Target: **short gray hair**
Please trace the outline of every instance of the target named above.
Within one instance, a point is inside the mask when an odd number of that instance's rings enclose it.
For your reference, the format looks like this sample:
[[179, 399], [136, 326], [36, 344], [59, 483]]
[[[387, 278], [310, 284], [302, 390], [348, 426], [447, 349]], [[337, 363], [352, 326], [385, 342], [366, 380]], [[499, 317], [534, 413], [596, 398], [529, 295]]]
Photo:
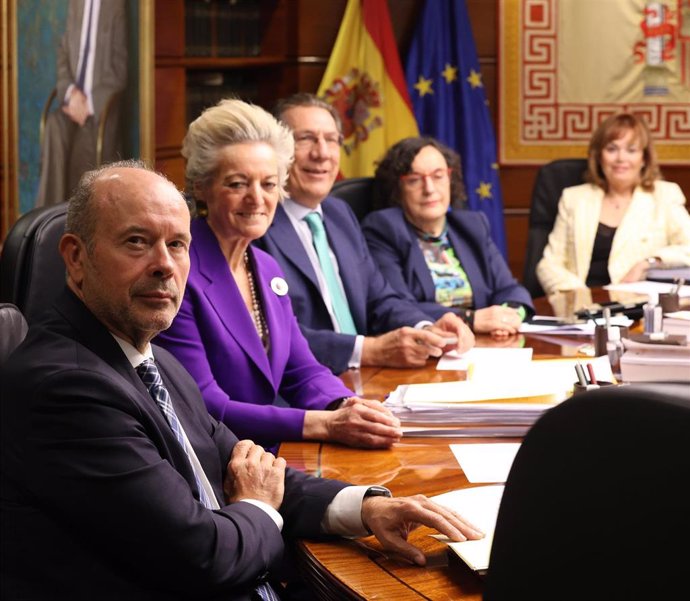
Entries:
[[185, 174], [187, 193], [193, 197], [195, 184], [205, 183], [214, 175], [218, 167], [218, 157], [221, 150], [230, 145], [252, 142], [263, 142], [272, 147], [277, 157], [280, 198], [286, 197], [285, 186], [289, 170], [294, 157], [294, 142], [291, 131], [261, 107], [236, 99], [224, 99], [216, 105], [205, 110], [189, 127], [183, 143], [182, 154], [187, 161]]
[[341, 135], [343, 133], [342, 120], [338, 110], [331, 104], [325, 100], [311, 93], [297, 93], [279, 100], [273, 108], [273, 115], [282, 122], [284, 113], [293, 108], [302, 107], [314, 107], [321, 108], [330, 113], [334, 120], [338, 131]]
[[143, 161], [136, 159], [129, 159], [104, 165], [96, 169], [85, 172], [81, 177], [77, 186], [69, 200], [65, 229], [65, 232], [79, 237], [85, 243], [88, 254], [93, 251], [95, 230], [98, 216], [93, 206], [93, 198], [95, 182], [107, 171], [118, 168], [134, 168], [153, 172], [167, 179], [161, 174], [152, 169]]

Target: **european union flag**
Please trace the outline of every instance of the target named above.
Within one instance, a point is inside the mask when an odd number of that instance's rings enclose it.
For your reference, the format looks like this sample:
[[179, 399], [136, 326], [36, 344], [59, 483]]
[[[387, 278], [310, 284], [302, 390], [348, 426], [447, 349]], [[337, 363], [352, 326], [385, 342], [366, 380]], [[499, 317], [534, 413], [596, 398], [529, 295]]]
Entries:
[[474, 39], [464, 0], [426, 0], [421, 19], [413, 38], [406, 65], [406, 80], [420, 134], [433, 136], [460, 153], [469, 208], [485, 212], [490, 222], [492, 238], [505, 257], [506, 255], [505, 232], [502, 201], [496, 156], [496, 143], [480, 71]]

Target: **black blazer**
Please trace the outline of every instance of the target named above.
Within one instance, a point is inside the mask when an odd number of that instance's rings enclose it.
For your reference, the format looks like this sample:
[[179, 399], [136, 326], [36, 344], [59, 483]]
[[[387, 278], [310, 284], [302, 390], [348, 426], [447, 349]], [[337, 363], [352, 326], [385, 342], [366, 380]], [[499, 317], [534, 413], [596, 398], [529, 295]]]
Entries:
[[237, 438], [224, 426], [208, 415], [196, 385], [184, 368], [163, 348], [154, 347], [155, 358], [178, 415], [221, 504], [220, 510], [210, 511], [197, 502], [196, 484], [189, 461], [157, 406], [113, 337], [70, 291], [64, 292], [44, 321], [32, 326], [26, 339], [9, 360], [1, 373], [2, 441], [1, 479], [2, 489], [2, 597], [54, 599], [247, 599], [261, 577], [279, 567], [284, 549], [283, 537], [316, 537], [324, 510], [344, 483], [318, 479], [288, 469], [285, 498], [280, 510], [286, 522], [282, 535], [266, 513], [249, 503], [224, 504], [221, 479]]

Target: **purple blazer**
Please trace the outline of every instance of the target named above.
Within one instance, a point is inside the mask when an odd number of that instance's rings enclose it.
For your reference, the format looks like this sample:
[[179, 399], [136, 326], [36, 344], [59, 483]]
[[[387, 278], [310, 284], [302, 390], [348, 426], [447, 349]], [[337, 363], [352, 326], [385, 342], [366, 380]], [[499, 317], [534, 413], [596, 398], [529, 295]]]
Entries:
[[[275, 293], [270, 282], [284, 277], [274, 259], [259, 249], [250, 248], [258, 294], [262, 301], [270, 337], [270, 350], [266, 354], [216, 237], [204, 219], [194, 219], [191, 229], [193, 241], [190, 249], [191, 269], [181, 308], [171, 327], [156, 338], [155, 342], [172, 352], [196, 380], [210, 414], [230, 427], [239, 438], [249, 438], [267, 446], [283, 441], [301, 440], [305, 410], [323, 409], [334, 400], [354, 394], [341, 381], [315, 359], [296, 321], [289, 295]], [[276, 406], [274, 401], [278, 395], [290, 406]]]

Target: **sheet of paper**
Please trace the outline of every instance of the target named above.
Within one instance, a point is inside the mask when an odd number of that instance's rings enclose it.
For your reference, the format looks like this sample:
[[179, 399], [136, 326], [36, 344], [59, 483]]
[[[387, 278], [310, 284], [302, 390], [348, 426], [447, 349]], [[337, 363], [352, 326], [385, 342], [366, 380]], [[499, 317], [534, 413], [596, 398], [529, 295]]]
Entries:
[[437, 365], [437, 370], [455, 370], [471, 372], [470, 379], [482, 378], [485, 373], [492, 372], [494, 377], [496, 365], [515, 367], [527, 365], [531, 361], [533, 352], [531, 348], [499, 348], [475, 347], [461, 355], [455, 351], [448, 352], [442, 356]]
[[474, 483], [490, 483], [505, 482], [515, 457], [520, 447], [520, 443], [490, 443], [486, 444], [455, 444], [449, 445], [451, 450], [464, 472], [469, 482]]
[[[611, 284], [604, 286], [604, 289], [614, 291], [632, 292], [633, 293], [649, 295], [650, 292], [655, 292], [659, 294], [670, 292], [675, 286], [675, 284], [649, 281], [641, 281], [627, 283]], [[680, 288], [679, 293], [679, 297], [690, 297], [690, 285], [685, 285]]]
[[685, 321], [690, 321], [690, 310], [682, 310], [680, 311], [666, 313], [664, 317], [669, 318], [677, 319]]
[[486, 536], [482, 539], [474, 541], [452, 542], [442, 535], [433, 535], [437, 539], [447, 543], [452, 550], [457, 553], [470, 568], [476, 571], [485, 571], [488, 567], [496, 521], [504, 488], [503, 484], [492, 486], [482, 486], [463, 489], [432, 497], [432, 500], [459, 513], [484, 532]]
[[[536, 325], [527, 323], [523, 323], [520, 328], [520, 333], [548, 333], [552, 335], [573, 336], [582, 336], [584, 335], [593, 336], [596, 323], [591, 320], [585, 323], [569, 324], [560, 326], [544, 325]], [[629, 327], [633, 322], [633, 320], [624, 315], [613, 315], [610, 320], [611, 325]], [[600, 325], [604, 325], [604, 319], [597, 320]]]
[[475, 425], [464, 426], [460, 425], [456, 426], [443, 427], [433, 426], [402, 426], [403, 438], [505, 438], [524, 437], [527, 433], [531, 425], [507, 425], [495, 424], [497, 425], [473, 426]]

